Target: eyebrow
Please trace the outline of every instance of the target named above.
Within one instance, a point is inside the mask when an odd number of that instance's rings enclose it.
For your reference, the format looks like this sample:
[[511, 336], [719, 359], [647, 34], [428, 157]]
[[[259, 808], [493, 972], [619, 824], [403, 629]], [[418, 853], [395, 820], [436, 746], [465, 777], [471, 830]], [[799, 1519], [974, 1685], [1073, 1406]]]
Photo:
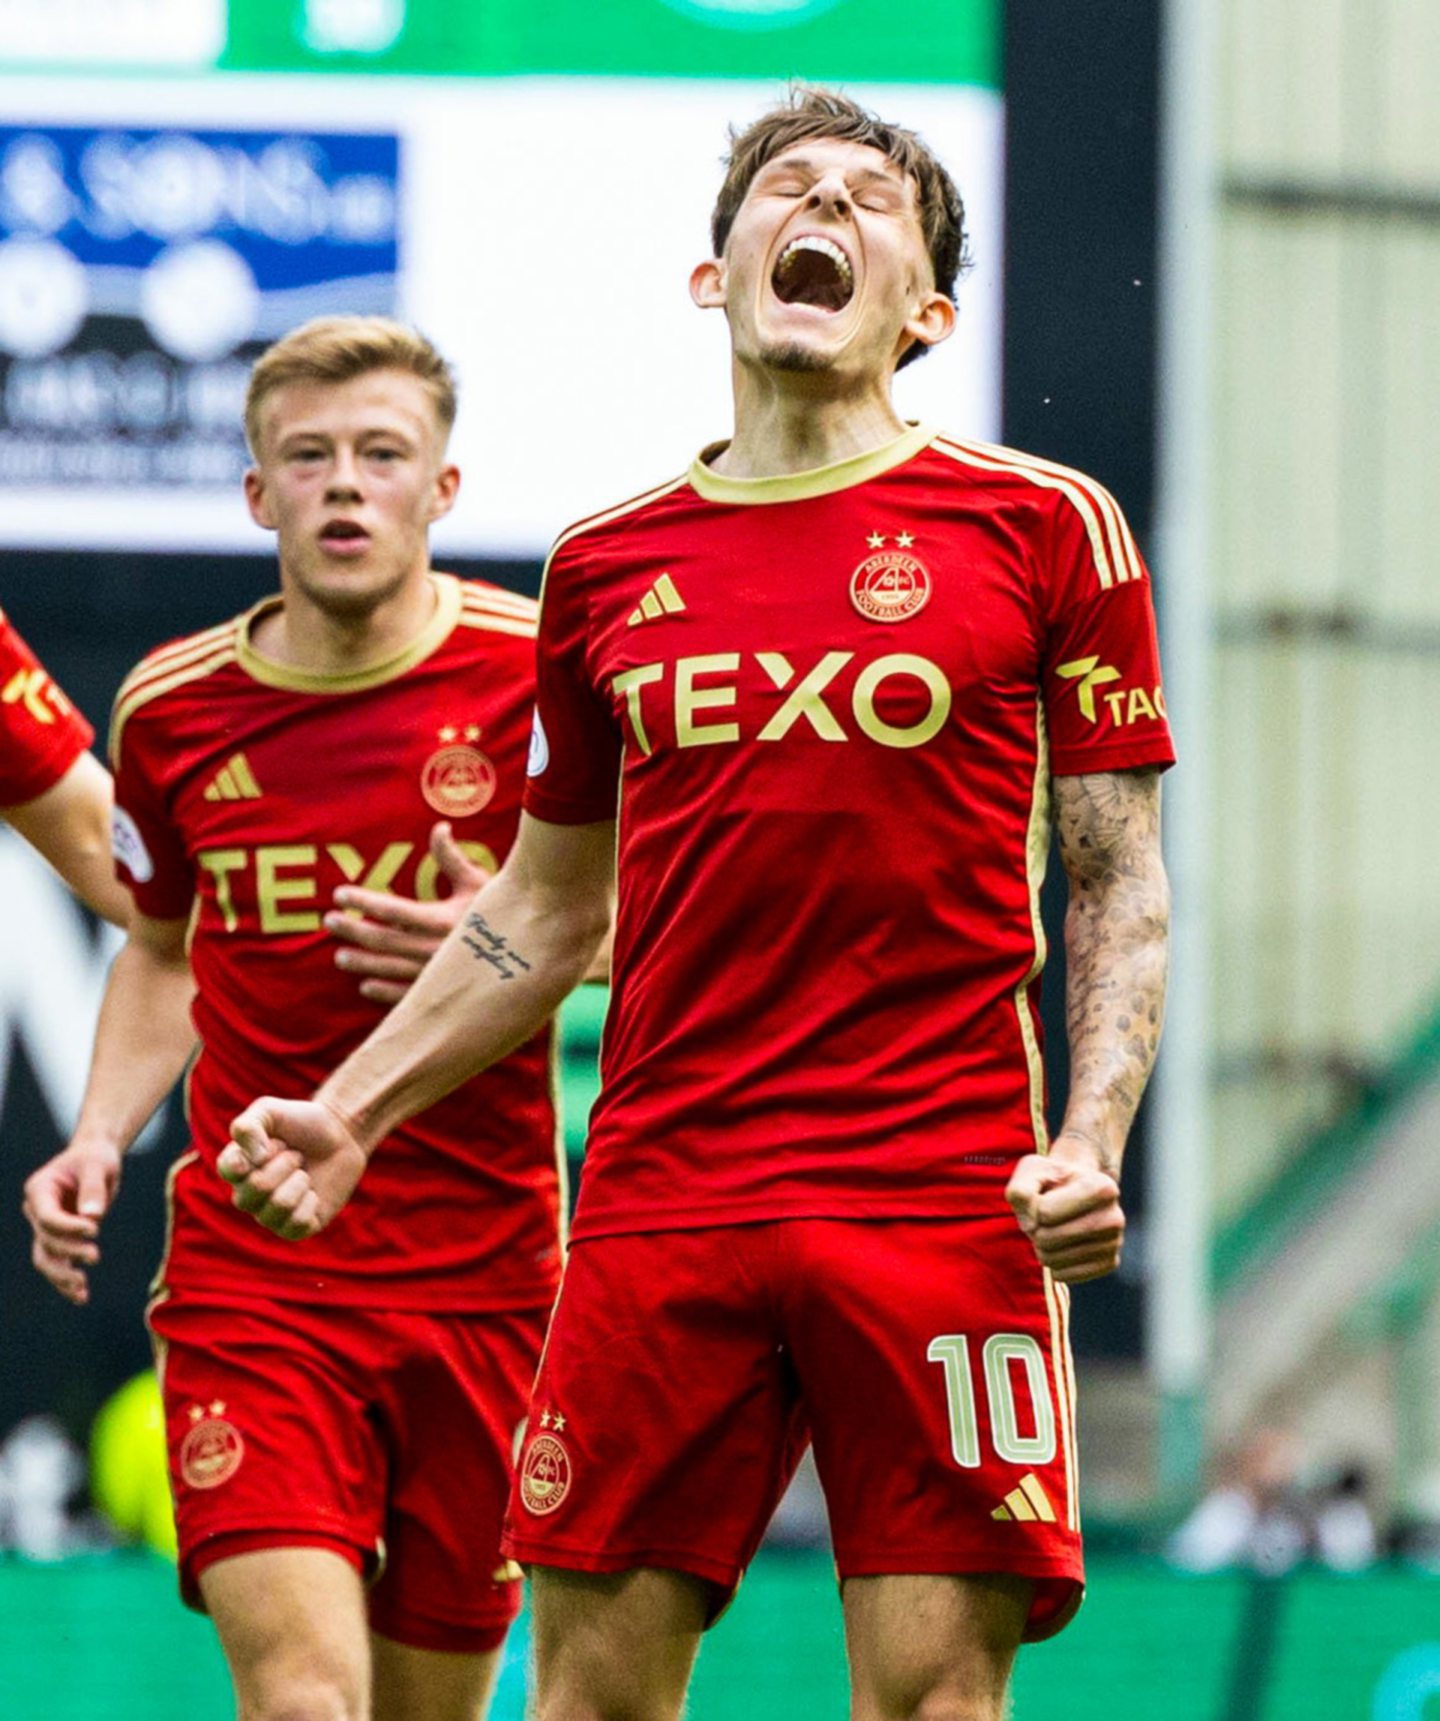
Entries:
[[[845, 176], [853, 183], [880, 182], [903, 185], [908, 176], [896, 164], [888, 164], [885, 169], [860, 167]], [[773, 158], [758, 172], [762, 174], [772, 169], [794, 168], [814, 173], [818, 168], [814, 158], [787, 154]]]
[[[335, 440], [334, 433], [328, 429], [308, 428], [298, 428], [287, 432], [281, 437], [277, 446], [282, 449], [292, 445], [313, 442], [329, 443]], [[355, 440], [360, 441], [377, 438], [388, 438], [411, 445], [417, 440], [412, 432], [396, 427], [371, 426], [358, 431]]]

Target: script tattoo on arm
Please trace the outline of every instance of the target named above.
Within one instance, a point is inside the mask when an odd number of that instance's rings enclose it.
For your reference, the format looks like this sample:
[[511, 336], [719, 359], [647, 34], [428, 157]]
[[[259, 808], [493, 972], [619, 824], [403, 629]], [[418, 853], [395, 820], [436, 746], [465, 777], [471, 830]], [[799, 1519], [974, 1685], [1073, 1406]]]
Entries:
[[1060, 851], [1071, 889], [1064, 931], [1068, 962], [1066, 1013], [1072, 1071], [1063, 1131], [1093, 1143], [1102, 1169], [1117, 1178], [1125, 1141], [1154, 1062], [1162, 1026], [1167, 964], [1169, 889], [1161, 856], [1159, 773], [1153, 769], [1056, 778], [1053, 785]]
[[462, 940], [477, 959], [492, 966], [501, 980], [512, 980], [520, 972], [530, 972], [533, 965], [511, 946], [506, 936], [493, 929], [482, 915], [472, 912], [466, 916]]

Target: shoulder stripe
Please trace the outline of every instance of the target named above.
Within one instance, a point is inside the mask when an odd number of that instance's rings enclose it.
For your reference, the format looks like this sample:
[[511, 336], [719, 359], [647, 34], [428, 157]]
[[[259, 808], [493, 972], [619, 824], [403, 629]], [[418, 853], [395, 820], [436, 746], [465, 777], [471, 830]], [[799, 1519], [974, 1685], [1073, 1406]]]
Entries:
[[462, 612], [457, 624], [461, 628], [496, 632], [529, 639], [536, 638], [538, 631], [538, 621], [514, 616], [487, 615], [472, 611]]
[[546, 584], [555, 555], [576, 536], [605, 525], [662, 498], [688, 483], [688, 471], [663, 484], [600, 513], [581, 520], [560, 533], [548, 552], [542, 573], [540, 602], [543, 610]]
[[527, 598], [513, 602], [505, 601], [493, 601], [486, 596], [466, 597], [462, 603], [462, 610], [478, 613], [499, 614], [524, 617], [532, 617], [538, 614], [538, 604], [532, 599]]
[[174, 669], [169, 675], [150, 680], [128, 692], [123, 687], [117, 699], [112, 718], [108, 752], [113, 766], [118, 766], [124, 726], [132, 715], [150, 701], [181, 686], [203, 678], [237, 659], [235, 644], [230, 641], [217, 648], [208, 656]]
[[236, 621], [232, 620], [222, 625], [209, 629], [151, 653], [132, 670], [122, 683], [117, 698], [117, 703], [146, 682], [169, 673], [175, 669], [209, 654], [224, 645], [233, 643], [236, 627]]
[[998, 445], [971, 442], [960, 446], [966, 446], [1011, 460], [1018, 466], [1032, 471], [1043, 472], [1068, 480], [1095, 499], [1109, 524], [1122, 552], [1120, 559], [1129, 572], [1119, 575], [1120, 581], [1143, 578], [1142, 564], [1123, 512], [1111, 492], [1086, 473], [1040, 457]]
[[622, 502], [577, 521], [560, 533], [552, 547], [551, 553], [577, 534], [596, 528], [660, 498], [688, 482], [688, 472]]
[[536, 600], [526, 594], [495, 586], [470, 582], [461, 582], [462, 601], [468, 603], [483, 603], [503, 607], [513, 607], [517, 608], [536, 607]]
[[1140, 560], [1123, 513], [1109, 492], [1081, 472], [997, 445], [962, 443], [941, 436], [933, 445], [952, 459], [984, 470], [1007, 472], [1064, 494], [1080, 515], [1090, 541], [1101, 588], [1142, 578]]
[[672, 480], [573, 524], [558, 535], [547, 558], [547, 565], [557, 551], [573, 538], [587, 531], [596, 529], [661, 498], [684, 485], [688, 480], [688, 474], [682, 474]]

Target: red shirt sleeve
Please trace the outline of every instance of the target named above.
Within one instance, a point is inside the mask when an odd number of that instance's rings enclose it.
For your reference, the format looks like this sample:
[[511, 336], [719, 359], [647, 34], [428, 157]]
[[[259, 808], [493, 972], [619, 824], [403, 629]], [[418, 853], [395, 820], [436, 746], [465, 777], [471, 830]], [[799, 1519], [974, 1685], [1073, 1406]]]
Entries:
[[539, 819], [558, 824], [592, 823], [616, 818], [623, 743], [614, 715], [588, 673], [588, 608], [584, 601], [583, 568], [575, 558], [564, 562], [557, 552], [547, 572], [542, 595], [536, 666], [536, 706], [524, 802], [525, 810]]
[[93, 739], [93, 730], [52, 679], [4, 615], [0, 611], [0, 805], [16, 805], [36, 798], [60, 780]]
[[180, 835], [166, 813], [164, 788], [158, 779], [158, 751], [145, 719], [133, 715], [125, 726], [122, 746], [114, 748], [115, 802], [113, 817], [113, 848], [118, 878], [129, 888], [139, 912], [154, 919], [178, 919], [189, 915], [196, 889], [193, 868]]
[[1168, 725], [1149, 575], [1117, 504], [1098, 486], [1086, 485], [1077, 500], [1057, 495], [1045, 594], [1045, 633], [1041, 679], [1053, 775], [1071, 775], [1149, 766], [1165, 769], [1176, 761]]

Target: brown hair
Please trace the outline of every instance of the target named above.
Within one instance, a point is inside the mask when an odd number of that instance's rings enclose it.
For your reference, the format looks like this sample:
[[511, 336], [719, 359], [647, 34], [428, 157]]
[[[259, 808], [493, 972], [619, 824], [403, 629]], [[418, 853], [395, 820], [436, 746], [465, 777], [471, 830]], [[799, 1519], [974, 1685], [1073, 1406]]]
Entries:
[[[917, 208], [938, 291], [953, 298], [957, 278], [970, 264], [963, 201], [948, 172], [917, 134], [880, 119], [840, 92], [814, 86], [793, 86], [786, 101], [741, 130], [732, 126], [726, 174], [712, 214], [711, 233], [715, 256], [721, 256], [738, 211], [757, 173], [778, 155], [808, 138], [833, 138], [875, 147], [914, 181], [917, 192]], [[928, 350], [917, 341], [900, 358], [901, 367]]]
[[313, 319], [286, 335], [260, 355], [251, 372], [244, 413], [246, 435], [252, 453], [258, 457], [261, 408], [267, 396], [277, 388], [296, 381], [345, 382], [371, 371], [390, 369], [406, 371], [420, 379], [428, 389], [439, 421], [447, 436], [454, 422], [457, 408], [456, 382], [447, 361], [421, 333], [389, 318], [374, 316], [339, 315]]

